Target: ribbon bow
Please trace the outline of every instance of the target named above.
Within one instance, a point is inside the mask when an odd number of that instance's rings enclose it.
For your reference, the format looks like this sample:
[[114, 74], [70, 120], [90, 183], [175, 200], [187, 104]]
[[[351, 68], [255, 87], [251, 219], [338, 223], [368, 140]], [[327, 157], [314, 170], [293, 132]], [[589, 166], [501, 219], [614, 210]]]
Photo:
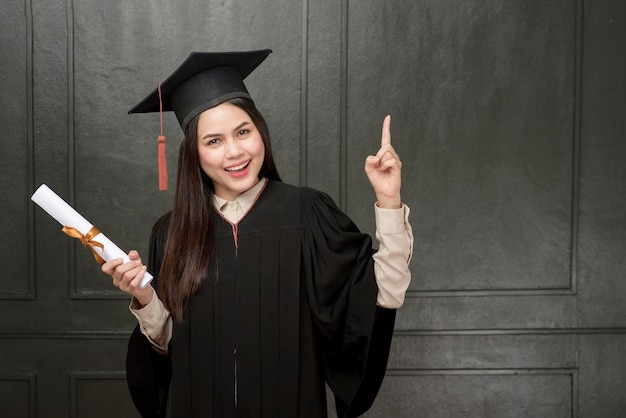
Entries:
[[105, 260], [96, 252], [94, 247], [98, 247], [102, 250], [104, 250], [104, 245], [101, 243], [93, 240], [94, 237], [101, 233], [94, 225], [84, 236], [78, 229], [71, 227], [65, 226], [61, 229], [65, 234], [73, 238], [79, 239], [83, 245], [91, 251], [95, 258], [97, 262], [101, 265], [105, 263]]

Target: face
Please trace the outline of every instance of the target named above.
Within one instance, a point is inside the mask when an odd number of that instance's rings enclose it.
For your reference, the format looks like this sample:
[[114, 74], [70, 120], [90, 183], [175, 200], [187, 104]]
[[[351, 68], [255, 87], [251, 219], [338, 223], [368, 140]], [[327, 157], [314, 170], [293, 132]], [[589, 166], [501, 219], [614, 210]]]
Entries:
[[214, 186], [214, 193], [223, 199], [232, 200], [242, 193], [253, 187], [259, 180], [258, 175], [263, 163], [265, 154], [263, 141], [259, 132], [249, 116], [244, 110], [227, 102], [202, 112], [198, 120], [198, 152], [201, 168], [212, 181]]

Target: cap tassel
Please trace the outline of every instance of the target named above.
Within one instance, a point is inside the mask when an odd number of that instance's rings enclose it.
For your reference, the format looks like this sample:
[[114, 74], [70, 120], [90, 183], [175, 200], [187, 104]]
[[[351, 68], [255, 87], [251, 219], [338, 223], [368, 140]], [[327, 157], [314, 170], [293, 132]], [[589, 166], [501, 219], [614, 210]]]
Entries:
[[168, 175], [167, 171], [166, 148], [166, 137], [163, 135], [158, 135], [158, 162], [159, 184], [159, 190], [163, 191], [168, 189]]
[[161, 83], [158, 87], [159, 99], [160, 127], [160, 134], [158, 137], [158, 164], [159, 186], [159, 191], [164, 191], [168, 189], [168, 176], [167, 169], [166, 146], [166, 138], [163, 134], [163, 113], [162, 106]]

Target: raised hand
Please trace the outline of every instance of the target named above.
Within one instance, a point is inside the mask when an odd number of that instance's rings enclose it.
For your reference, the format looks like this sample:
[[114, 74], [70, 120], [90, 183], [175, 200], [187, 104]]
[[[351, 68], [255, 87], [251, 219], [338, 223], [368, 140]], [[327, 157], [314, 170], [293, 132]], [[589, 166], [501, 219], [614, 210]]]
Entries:
[[398, 155], [395, 151], [391, 144], [391, 136], [390, 132], [391, 116], [387, 115], [383, 121], [381, 141], [381, 146], [376, 155], [367, 157], [365, 161], [365, 171], [376, 195], [378, 206], [382, 208], [399, 208], [402, 206], [400, 193], [401, 183], [401, 171], [402, 163]]

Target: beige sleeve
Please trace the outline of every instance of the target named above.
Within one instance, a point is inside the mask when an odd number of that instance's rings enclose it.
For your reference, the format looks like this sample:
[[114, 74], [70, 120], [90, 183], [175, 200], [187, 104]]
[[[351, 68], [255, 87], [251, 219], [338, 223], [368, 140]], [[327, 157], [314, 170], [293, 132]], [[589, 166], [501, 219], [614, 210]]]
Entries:
[[129, 307], [132, 314], [137, 318], [141, 332], [145, 335], [156, 350], [164, 354], [168, 353], [168, 345], [171, 339], [172, 333], [172, 319], [171, 315], [153, 290], [153, 296], [150, 302], [143, 307], [133, 298]]
[[396, 309], [402, 306], [411, 278], [409, 266], [413, 251], [413, 235], [411, 226], [408, 221], [410, 208], [404, 204], [402, 208], [396, 209], [383, 209], [375, 205], [376, 230], [376, 238], [380, 247], [373, 257], [375, 264], [375, 275], [378, 287], [377, 305], [385, 308]]

